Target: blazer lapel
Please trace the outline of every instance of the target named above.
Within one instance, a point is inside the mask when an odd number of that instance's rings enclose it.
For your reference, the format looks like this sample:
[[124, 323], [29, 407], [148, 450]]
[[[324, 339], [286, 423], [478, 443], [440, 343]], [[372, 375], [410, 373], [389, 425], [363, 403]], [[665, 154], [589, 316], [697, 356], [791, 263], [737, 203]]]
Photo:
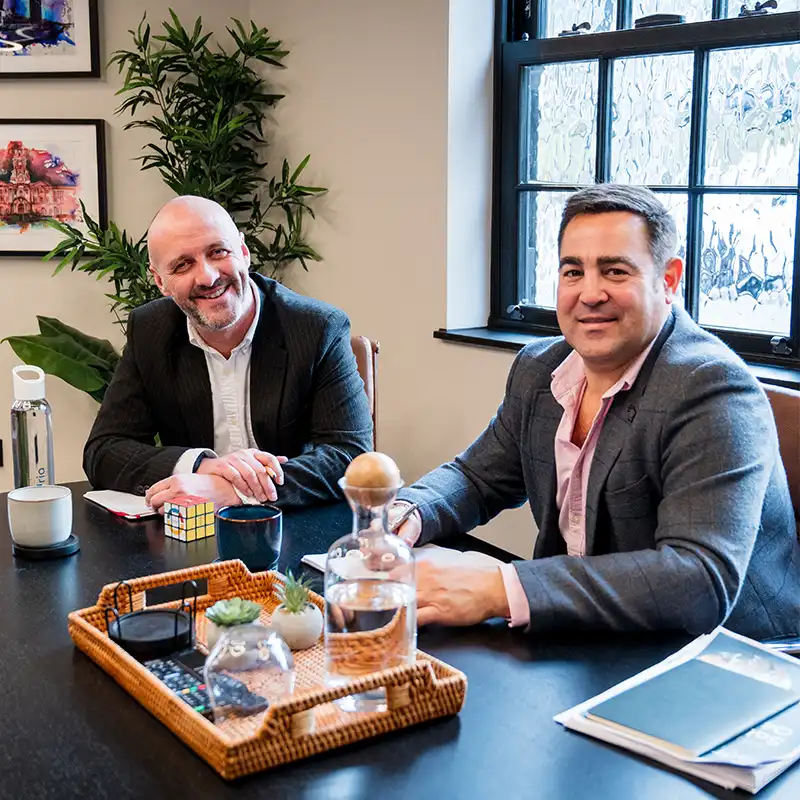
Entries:
[[624, 445], [631, 425], [619, 412], [626, 414], [632, 419], [635, 415], [635, 406], [627, 405], [619, 410], [616, 402], [614, 402], [603, 424], [590, 470], [585, 503], [585, 555], [593, 555], [596, 534], [597, 516], [601, 492], [616, 461]]
[[280, 452], [279, 422], [285, 387], [288, 357], [283, 329], [272, 299], [274, 284], [258, 275], [253, 275], [255, 282], [262, 294], [261, 313], [252, 344], [250, 371], [250, 413], [253, 432], [259, 448], [271, 452]]
[[636, 415], [639, 402], [644, 393], [661, 350], [674, 329], [676, 313], [674, 309], [665, 322], [632, 387], [628, 392], [621, 392], [615, 397], [601, 430], [591, 467], [587, 489], [585, 517], [585, 555], [593, 555], [596, 537], [598, 509], [602, 490], [606, 483], [610, 472], [616, 462], [625, 443]]

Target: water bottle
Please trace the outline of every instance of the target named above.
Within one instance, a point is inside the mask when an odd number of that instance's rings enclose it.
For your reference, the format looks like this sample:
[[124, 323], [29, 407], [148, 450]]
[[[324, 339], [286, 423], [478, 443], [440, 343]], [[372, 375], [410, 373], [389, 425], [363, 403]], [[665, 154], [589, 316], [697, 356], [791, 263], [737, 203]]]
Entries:
[[45, 374], [39, 367], [21, 365], [13, 368], [14, 401], [11, 410], [12, 454], [14, 478], [14, 488], [55, 484], [51, 409], [45, 397]]

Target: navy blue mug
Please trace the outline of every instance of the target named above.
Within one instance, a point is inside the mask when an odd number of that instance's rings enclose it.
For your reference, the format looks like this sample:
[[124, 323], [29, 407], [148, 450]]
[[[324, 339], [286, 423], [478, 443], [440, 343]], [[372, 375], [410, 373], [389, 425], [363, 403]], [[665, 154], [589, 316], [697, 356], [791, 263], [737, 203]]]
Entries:
[[221, 560], [241, 559], [251, 571], [259, 571], [277, 569], [282, 543], [282, 511], [275, 506], [266, 505], [250, 505], [228, 506], [218, 509], [215, 514], [218, 555]]

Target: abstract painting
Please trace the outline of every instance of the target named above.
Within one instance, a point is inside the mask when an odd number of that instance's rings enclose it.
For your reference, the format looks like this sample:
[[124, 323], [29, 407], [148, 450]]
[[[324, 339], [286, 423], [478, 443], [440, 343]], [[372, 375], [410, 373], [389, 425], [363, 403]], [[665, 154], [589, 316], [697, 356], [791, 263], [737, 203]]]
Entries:
[[0, 0], [0, 78], [77, 77], [99, 77], [99, 60], [97, 0]]
[[61, 238], [61, 234], [47, 224], [49, 220], [57, 220], [85, 231], [87, 227], [81, 208], [82, 201], [90, 217], [104, 226], [107, 221], [103, 122], [99, 120], [0, 120], [0, 256], [25, 255], [41, 256], [50, 251]]

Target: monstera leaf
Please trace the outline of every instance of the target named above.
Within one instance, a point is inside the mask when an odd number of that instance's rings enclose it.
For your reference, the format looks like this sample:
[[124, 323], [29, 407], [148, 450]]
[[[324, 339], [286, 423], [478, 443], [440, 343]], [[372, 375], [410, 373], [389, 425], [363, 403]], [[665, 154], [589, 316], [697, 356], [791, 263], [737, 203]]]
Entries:
[[40, 333], [36, 335], [12, 336], [2, 340], [8, 342], [16, 354], [24, 363], [38, 366], [48, 374], [58, 377], [76, 388], [89, 394], [97, 401], [101, 402], [119, 359], [119, 355], [111, 344], [106, 340], [90, 336], [54, 318], [37, 316]]

